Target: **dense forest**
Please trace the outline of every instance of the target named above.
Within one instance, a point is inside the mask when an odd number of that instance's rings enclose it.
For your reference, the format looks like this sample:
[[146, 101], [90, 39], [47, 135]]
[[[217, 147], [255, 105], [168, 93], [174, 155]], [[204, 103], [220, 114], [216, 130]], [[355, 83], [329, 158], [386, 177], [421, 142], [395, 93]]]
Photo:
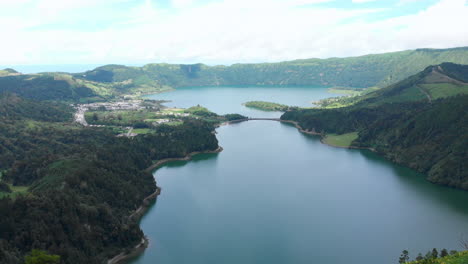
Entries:
[[[452, 64], [444, 64], [433, 67], [429, 67], [422, 72], [407, 79], [388, 87], [360, 97], [350, 106], [332, 109], [307, 109], [287, 112], [280, 118], [297, 121], [302, 128], [322, 133], [344, 134], [358, 131], [358, 138], [352, 142], [352, 146], [371, 149], [397, 163], [405, 165], [426, 174], [429, 181], [436, 183], [468, 190], [467, 158], [468, 112], [468, 84], [464, 84], [462, 79], [445, 78], [449, 75], [455, 77], [467, 73], [468, 66]], [[418, 88], [431, 86], [431, 89], [422, 90]], [[435, 98], [434, 94], [440, 95]]]
[[144, 170], [159, 159], [182, 157], [193, 151], [215, 150], [218, 146], [212, 125], [199, 120], [187, 120], [179, 126], [160, 126], [154, 133], [133, 138], [117, 138], [114, 133], [104, 128], [85, 128], [70, 124], [71, 110], [68, 106], [31, 101], [12, 94], [0, 94], [0, 115], [2, 126], [0, 126], [0, 170], [1, 174], [0, 199], [0, 263], [22, 263], [25, 256], [33, 250], [43, 250], [61, 257], [61, 263], [102, 263], [108, 258], [119, 253], [123, 249], [132, 247], [141, 241], [143, 234], [134, 218], [129, 218], [130, 214], [142, 204], [143, 199], [154, 192], [156, 187], [152, 174]]

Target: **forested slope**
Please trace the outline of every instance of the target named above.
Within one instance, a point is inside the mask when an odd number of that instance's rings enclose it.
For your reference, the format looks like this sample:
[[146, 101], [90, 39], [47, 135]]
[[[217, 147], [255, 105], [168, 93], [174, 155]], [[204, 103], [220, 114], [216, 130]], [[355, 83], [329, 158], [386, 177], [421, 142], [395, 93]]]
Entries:
[[443, 64], [427, 68], [422, 72], [400, 82], [356, 99], [354, 104], [347, 107], [332, 109], [310, 109], [286, 112], [281, 118], [298, 122], [302, 128], [326, 134], [330, 133], [341, 134], [353, 132], [358, 132], [358, 137], [351, 145], [357, 147], [370, 148], [391, 160], [415, 169], [420, 172], [427, 174], [428, 180], [437, 183], [468, 190], [468, 170], [466, 162], [467, 158], [468, 136], [468, 85], [464, 83], [468, 66], [452, 64]]
[[144, 170], [158, 160], [166, 158], [182, 157], [191, 152], [217, 149], [218, 145], [211, 125], [195, 120], [186, 122], [182, 125], [175, 127], [163, 126], [155, 133], [139, 136], [133, 139], [117, 137], [107, 129], [83, 128], [70, 124], [71, 111], [68, 107], [59, 104], [53, 105], [24, 99], [15, 95], [3, 94], [0, 97], [0, 171], [1, 175], [0, 186], [0, 263], [21, 263], [24, 255], [34, 249], [41, 249], [61, 256], [62, 263], [100, 263], [124, 249], [132, 247], [141, 241], [143, 234], [135, 220], [127, 217], [142, 204], [143, 199], [155, 191], [156, 187], [152, 174]]

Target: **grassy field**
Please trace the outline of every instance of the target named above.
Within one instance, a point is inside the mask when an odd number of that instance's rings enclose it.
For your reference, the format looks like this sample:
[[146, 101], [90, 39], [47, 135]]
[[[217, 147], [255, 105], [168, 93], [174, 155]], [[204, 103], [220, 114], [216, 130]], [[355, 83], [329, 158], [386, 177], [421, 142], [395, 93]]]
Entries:
[[433, 99], [443, 98], [446, 97], [453, 96], [459, 94], [468, 94], [468, 85], [459, 85], [448, 83], [443, 83], [439, 84], [421, 84], [420, 86], [428, 91], [431, 95]]
[[332, 134], [328, 134], [323, 140], [325, 143], [331, 145], [341, 147], [349, 147], [354, 140], [358, 138], [358, 133], [356, 132], [353, 132], [349, 133], [340, 135]]
[[[91, 124], [106, 124], [121, 125], [125, 126], [133, 124], [136, 122], [140, 122], [147, 119], [153, 119], [156, 117], [156, 113], [151, 111], [90, 111], [85, 113], [86, 120]], [[97, 117], [97, 120], [94, 120], [95, 113]]]
[[328, 94], [329, 93], [343, 95], [347, 95], [356, 96], [361, 94], [361, 91], [357, 90], [358, 89], [346, 88], [331, 88], [327, 89]]
[[10, 184], [8, 184], [10, 188], [13, 191], [10, 193], [0, 192], [0, 199], [5, 197], [9, 197], [13, 198], [19, 195], [27, 193], [29, 187], [27, 186], [14, 186]]
[[152, 130], [148, 128], [140, 128], [138, 129], [134, 129], [133, 128], [132, 133], [141, 134], [147, 134], [151, 132]]

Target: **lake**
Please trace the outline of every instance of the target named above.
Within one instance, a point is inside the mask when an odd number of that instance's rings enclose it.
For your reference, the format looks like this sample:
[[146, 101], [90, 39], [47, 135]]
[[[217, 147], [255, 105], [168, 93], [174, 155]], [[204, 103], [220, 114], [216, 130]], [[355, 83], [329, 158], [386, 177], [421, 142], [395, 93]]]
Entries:
[[[433, 248], [459, 249], [458, 241], [461, 234], [468, 232], [468, 192], [435, 185], [424, 180], [424, 176], [402, 167], [395, 165], [368, 151], [333, 148], [321, 143], [318, 137], [301, 134], [292, 125], [269, 121], [250, 121], [217, 128], [217, 137], [224, 151], [218, 154], [202, 154], [187, 162], [172, 162], [157, 170], [154, 176], [163, 191], [141, 222], [141, 227], [150, 240], [150, 247], [132, 263], [136, 264], [203, 263], [249, 263], [388, 264], [397, 263], [402, 249], [408, 249], [412, 258]], [[184, 88], [171, 92], [149, 96], [156, 99], [173, 100], [169, 105], [183, 107], [199, 104], [221, 114], [235, 112], [254, 117], [277, 117], [281, 113], [252, 110], [244, 107], [240, 104], [250, 100], [265, 100], [291, 105], [308, 106], [313, 100], [333, 96], [320, 87], [249, 88], [222, 87], [205, 87], [201, 88]]]

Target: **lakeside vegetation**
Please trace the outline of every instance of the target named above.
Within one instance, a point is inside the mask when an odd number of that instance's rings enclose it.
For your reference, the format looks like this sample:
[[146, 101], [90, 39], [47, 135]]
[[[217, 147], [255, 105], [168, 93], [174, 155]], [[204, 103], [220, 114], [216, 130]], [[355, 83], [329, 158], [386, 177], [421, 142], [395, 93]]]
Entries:
[[323, 138], [323, 142], [329, 145], [340, 147], [349, 147], [353, 144], [351, 143], [358, 138], [358, 133], [356, 132], [352, 132], [348, 133], [339, 135], [335, 134], [328, 134]]
[[[468, 190], [468, 179], [466, 163], [466, 138], [460, 135], [468, 135], [468, 86], [462, 82], [468, 75], [468, 66], [449, 64], [445, 63], [440, 65], [427, 68], [423, 71], [402, 81], [385, 88], [357, 97], [351, 97], [352, 103], [345, 107], [329, 109], [304, 109], [286, 112], [281, 118], [298, 122], [301, 127], [307, 130], [313, 130], [327, 135], [334, 134], [327, 140], [336, 139], [336, 135], [340, 135], [345, 138], [347, 134], [357, 132], [358, 137], [352, 141], [350, 146], [364, 148], [370, 148], [392, 161], [409, 167], [427, 175], [428, 180], [435, 183]], [[430, 91], [420, 91], [418, 85], [432, 85], [434, 90], [438, 92], [438, 99], [434, 99]], [[455, 85], [458, 87], [455, 94], [453, 90], [444, 91]], [[448, 75], [458, 76], [461, 79], [447, 78]]]
[[287, 111], [290, 107], [286, 105], [282, 104], [275, 103], [271, 102], [261, 101], [250, 101], [243, 104], [247, 107], [256, 109], [264, 111]]
[[111, 129], [104, 128], [86, 128], [71, 124], [72, 109], [65, 105], [28, 100], [12, 94], [0, 94], [0, 142], [0, 170], [2, 174], [0, 185], [9, 187], [0, 189], [0, 258], [1, 263], [10, 264], [23, 263], [26, 255], [33, 250], [44, 250], [52, 254], [60, 256], [61, 263], [101, 263], [125, 249], [129, 250], [141, 241], [143, 234], [135, 219], [127, 217], [140, 206], [144, 198], [155, 192], [156, 185], [152, 174], [144, 170], [157, 161], [168, 158], [182, 157], [192, 152], [218, 149], [218, 143], [213, 133], [214, 125], [196, 119], [186, 120], [178, 126], [160, 125], [153, 132], [130, 139], [125, 137], [117, 138]]
[[410, 257], [408, 251], [404, 250], [400, 257], [399, 263], [414, 264], [463, 264], [468, 263], [468, 251], [464, 251], [460, 252], [454, 251], [449, 252], [445, 249], [441, 249], [439, 253], [435, 248], [432, 250], [427, 252], [424, 256], [420, 253], [413, 261], [409, 261]]

